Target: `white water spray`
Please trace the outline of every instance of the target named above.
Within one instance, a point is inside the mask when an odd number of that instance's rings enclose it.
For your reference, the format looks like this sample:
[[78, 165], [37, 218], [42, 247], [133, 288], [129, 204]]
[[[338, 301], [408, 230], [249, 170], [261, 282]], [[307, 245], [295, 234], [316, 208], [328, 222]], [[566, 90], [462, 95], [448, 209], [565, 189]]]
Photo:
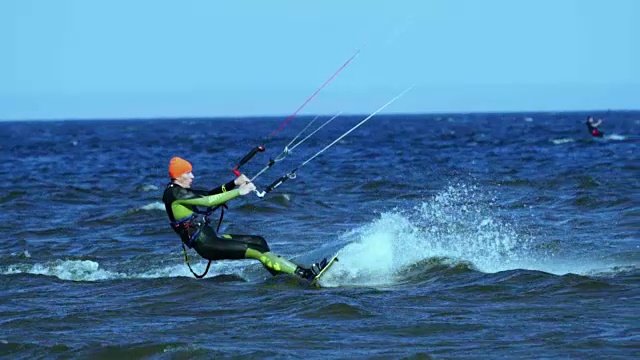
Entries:
[[408, 270], [415, 270], [416, 266], [424, 267], [425, 274], [431, 266], [465, 264], [480, 272], [489, 273], [519, 269], [541, 271], [558, 275], [571, 274], [592, 275], [607, 266], [584, 259], [567, 259], [540, 247], [539, 240], [518, 232], [517, 226], [501, 219], [491, 207], [493, 200], [487, 198], [486, 193], [475, 187], [462, 184], [449, 187], [430, 199], [408, 210], [398, 209], [382, 213], [379, 219], [352, 231], [344, 236], [348, 244], [338, 252], [339, 261], [325, 275], [322, 282], [323, 286], [375, 286], [390, 285], [402, 281]]

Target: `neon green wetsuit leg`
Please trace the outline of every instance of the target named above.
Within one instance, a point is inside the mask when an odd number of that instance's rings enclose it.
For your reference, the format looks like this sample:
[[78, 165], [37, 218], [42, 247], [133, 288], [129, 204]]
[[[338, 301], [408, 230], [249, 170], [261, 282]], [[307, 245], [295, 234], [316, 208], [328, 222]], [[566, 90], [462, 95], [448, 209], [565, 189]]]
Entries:
[[245, 255], [246, 258], [257, 259], [268, 269], [276, 272], [280, 272], [288, 274], [294, 274], [297, 267], [297, 265], [277, 255], [270, 252], [265, 252], [263, 253], [257, 250], [250, 248], [246, 250]]

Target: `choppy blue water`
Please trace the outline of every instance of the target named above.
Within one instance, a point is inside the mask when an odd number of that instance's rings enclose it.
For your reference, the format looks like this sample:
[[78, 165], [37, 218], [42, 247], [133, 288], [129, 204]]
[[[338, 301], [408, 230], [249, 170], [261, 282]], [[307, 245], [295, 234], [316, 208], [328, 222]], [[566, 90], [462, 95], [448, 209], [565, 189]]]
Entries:
[[[272, 278], [258, 263], [246, 260], [216, 262], [205, 280], [193, 279], [185, 265], [179, 241], [169, 226], [161, 201], [170, 157], [179, 155], [194, 163], [195, 187], [210, 188], [231, 180], [233, 164], [279, 125], [283, 118], [40, 122], [2, 122], [0, 153], [0, 234], [0, 355], [12, 358], [376, 358], [636, 358], [640, 353], [640, 160], [640, 112], [611, 112], [604, 114], [603, 140], [589, 137], [582, 113], [485, 114], [377, 116], [298, 171], [297, 177], [261, 199], [251, 195], [232, 201], [223, 228], [229, 232], [264, 235], [275, 252], [306, 264], [337, 252], [341, 260], [327, 273], [322, 290], [290, 277]], [[262, 188], [299, 164], [366, 116], [345, 116], [325, 127], [255, 182]], [[254, 175], [313, 118], [299, 116], [267, 144], [267, 153], [257, 155], [243, 170]], [[196, 271], [202, 271], [206, 263], [190, 252]]]

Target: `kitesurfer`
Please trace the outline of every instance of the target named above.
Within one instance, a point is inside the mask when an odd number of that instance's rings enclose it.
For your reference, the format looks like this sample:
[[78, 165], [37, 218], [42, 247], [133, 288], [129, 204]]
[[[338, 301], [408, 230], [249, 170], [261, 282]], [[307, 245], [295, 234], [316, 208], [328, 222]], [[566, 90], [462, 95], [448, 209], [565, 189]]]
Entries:
[[[298, 265], [271, 252], [270, 248], [263, 236], [253, 235], [219, 234], [214, 228], [210, 226], [208, 217], [214, 209], [239, 196], [247, 195], [256, 189], [246, 176], [242, 174], [235, 179], [223, 185], [210, 190], [200, 190], [191, 188], [194, 177], [191, 163], [179, 157], [173, 157], [169, 163], [169, 174], [171, 181], [167, 186], [163, 195], [163, 201], [172, 227], [184, 243], [190, 248], [194, 248], [199, 255], [209, 260], [257, 259], [273, 276], [279, 273], [294, 274], [311, 281], [326, 264], [326, 259], [307, 268]], [[207, 211], [201, 209], [206, 207]]]
[[589, 116], [586, 121], [586, 123], [589, 133], [594, 137], [603, 137], [604, 133], [597, 128], [602, 122], [601, 118], [597, 121], [594, 121], [593, 117]]

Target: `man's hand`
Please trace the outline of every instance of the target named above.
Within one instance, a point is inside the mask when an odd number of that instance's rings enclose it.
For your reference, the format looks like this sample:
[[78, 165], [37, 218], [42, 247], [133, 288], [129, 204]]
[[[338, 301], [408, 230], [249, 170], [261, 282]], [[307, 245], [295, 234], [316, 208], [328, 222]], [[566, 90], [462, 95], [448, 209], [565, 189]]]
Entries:
[[250, 179], [243, 174], [239, 175], [234, 181], [235, 186], [239, 186], [250, 182]]
[[252, 183], [248, 182], [239, 186], [239, 191], [240, 195], [245, 195], [251, 192], [256, 190], [256, 186]]

